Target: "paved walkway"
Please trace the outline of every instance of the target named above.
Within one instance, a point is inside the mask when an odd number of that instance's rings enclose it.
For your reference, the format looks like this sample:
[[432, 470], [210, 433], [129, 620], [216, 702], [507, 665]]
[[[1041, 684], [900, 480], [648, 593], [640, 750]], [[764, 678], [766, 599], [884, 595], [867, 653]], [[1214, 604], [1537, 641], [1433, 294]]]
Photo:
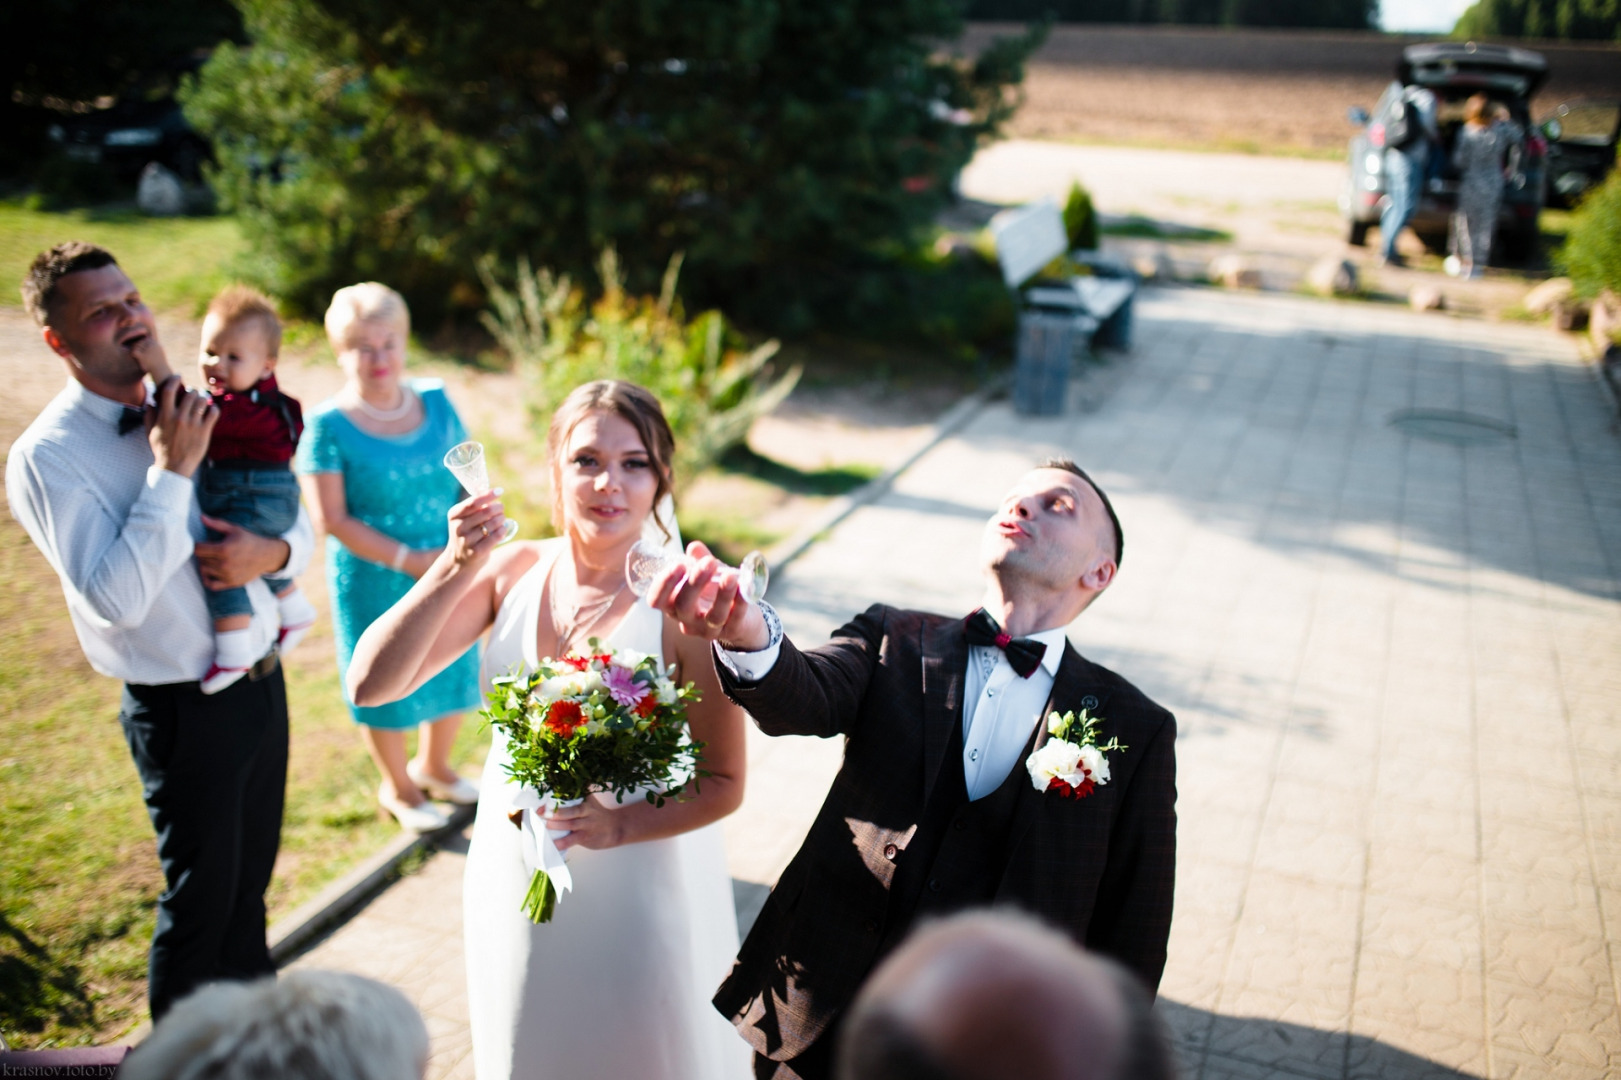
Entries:
[[[852, 516], [772, 586], [792, 633], [811, 641], [872, 600], [965, 611], [975, 602], [977, 532], [1003, 489], [1039, 454], [1069, 452], [1113, 493], [1128, 534], [1121, 578], [1070, 633], [1086, 654], [1126, 674], [1179, 715], [1180, 841], [1178, 901], [1161, 1003], [1191, 1080], [1488, 1077], [1589, 1079], [1621, 1073], [1617, 1002], [1621, 928], [1621, 442], [1590, 370], [1561, 339], [1539, 329], [1462, 322], [1373, 307], [1189, 290], [1150, 293], [1140, 305], [1139, 350], [1076, 389], [1087, 410], [1033, 422], [996, 405], [921, 460], [884, 499]], [[459, 949], [459, 856], [444, 852], [298, 963], [365, 971], [399, 983], [420, 1002], [435, 1034], [434, 1077], [470, 1077]], [[837, 761], [837, 745], [754, 737], [748, 800], [728, 826], [734, 877], [768, 883], [797, 845]], [[1431, 421], [1429, 438], [1392, 428], [1392, 413], [1419, 407], [1465, 411], [1514, 425], [1517, 435], [1458, 443], [1470, 430]]]

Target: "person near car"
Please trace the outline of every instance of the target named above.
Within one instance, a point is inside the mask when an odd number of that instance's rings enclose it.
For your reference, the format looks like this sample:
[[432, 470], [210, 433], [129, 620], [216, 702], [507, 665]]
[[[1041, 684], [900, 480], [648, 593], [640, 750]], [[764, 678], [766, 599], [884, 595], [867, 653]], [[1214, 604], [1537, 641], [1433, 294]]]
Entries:
[[1452, 162], [1459, 178], [1457, 205], [1452, 218], [1449, 242], [1450, 254], [1444, 266], [1449, 274], [1466, 278], [1480, 278], [1490, 258], [1494, 230], [1504, 190], [1504, 154], [1514, 141], [1511, 128], [1496, 119], [1486, 94], [1475, 94], [1465, 103], [1464, 122], [1456, 136], [1452, 153]]
[[[1439, 151], [1440, 139], [1437, 117], [1438, 104], [1434, 92], [1422, 86], [1410, 85], [1392, 102], [1391, 113], [1408, 112], [1418, 120], [1416, 130], [1409, 130], [1398, 146], [1387, 142], [1383, 163], [1385, 177], [1386, 203], [1380, 218], [1381, 262], [1401, 266], [1404, 260], [1397, 251], [1397, 239], [1416, 211], [1432, 161]], [[1392, 126], [1388, 122], [1385, 130], [1390, 131]]]
[[[76, 637], [94, 670], [124, 681], [120, 717], [153, 825], [164, 879], [150, 951], [148, 993], [153, 1019], [203, 983], [266, 977], [275, 972], [266, 943], [264, 895], [276, 860], [283, 813], [289, 734], [286, 693], [277, 658], [278, 605], [262, 576], [298, 577], [312, 553], [313, 529], [303, 512], [282, 537], [263, 537], [222, 519], [209, 522], [224, 538], [207, 543], [192, 478], [205, 458], [219, 412], [210, 395], [188, 390], [174, 377], [149, 391], [144, 379], [162, 351], [153, 314], [111, 254], [91, 244], [69, 241], [37, 256], [22, 283], [23, 302], [66, 369], [66, 386], [13, 444], [6, 465], [6, 490], [11, 512], [59, 575]], [[214, 660], [215, 642], [204, 590], [246, 585], [254, 609], [250, 628], [258, 658], [244, 678], [212, 695], [203, 694], [199, 681]]]

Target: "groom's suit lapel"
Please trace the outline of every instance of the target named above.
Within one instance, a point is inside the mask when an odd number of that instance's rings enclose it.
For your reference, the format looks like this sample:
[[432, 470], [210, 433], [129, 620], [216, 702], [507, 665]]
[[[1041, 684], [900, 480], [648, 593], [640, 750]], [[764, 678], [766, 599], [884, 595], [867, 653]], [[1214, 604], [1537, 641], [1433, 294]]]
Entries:
[[968, 647], [962, 621], [946, 620], [936, 623], [925, 622], [921, 629], [920, 649], [922, 657], [924, 772], [924, 804], [930, 799], [946, 752], [952, 742], [953, 726], [962, 724]]
[[[1050, 695], [1039, 717], [1031, 739], [1026, 746], [1024, 755], [1015, 763], [1014, 770], [1022, 774], [1026, 772], [1025, 758], [1051, 738], [1045, 722], [1051, 712], [1087, 708], [1096, 716], [1108, 691], [1092, 677], [1092, 666], [1065, 639], [1063, 654]], [[1013, 851], [1037, 819], [1048, 796], [1036, 790], [1026, 779], [1021, 785], [1020, 796], [1008, 837], [1008, 851]]]

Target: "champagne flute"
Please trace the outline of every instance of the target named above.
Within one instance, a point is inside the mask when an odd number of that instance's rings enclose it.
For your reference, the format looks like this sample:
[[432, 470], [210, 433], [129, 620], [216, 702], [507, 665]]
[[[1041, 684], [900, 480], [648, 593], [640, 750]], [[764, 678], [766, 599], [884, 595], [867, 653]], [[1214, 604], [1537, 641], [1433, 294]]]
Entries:
[[[647, 539], [640, 539], [631, 548], [626, 557], [626, 577], [630, 590], [639, 598], [646, 596], [654, 579], [668, 568], [687, 563], [686, 556]], [[756, 550], [746, 554], [737, 570], [739, 581], [739, 594], [748, 603], [756, 605], [765, 594], [769, 578], [769, 571], [762, 553]]]
[[[487, 473], [484, 448], [478, 441], [465, 441], [452, 448], [444, 457], [443, 463], [453, 474], [470, 496], [477, 496], [489, 492], [491, 488]], [[507, 518], [498, 544], [503, 544], [513, 539], [519, 530], [518, 522]]]

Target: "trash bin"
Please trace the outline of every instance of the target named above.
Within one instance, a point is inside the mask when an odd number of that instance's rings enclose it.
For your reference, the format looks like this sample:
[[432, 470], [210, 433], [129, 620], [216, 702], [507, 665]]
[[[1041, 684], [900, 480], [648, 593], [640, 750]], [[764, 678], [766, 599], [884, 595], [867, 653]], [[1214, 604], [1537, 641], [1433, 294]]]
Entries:
[[1028, 310], [1019, 315], [1013, 395], [1015, 411], [1028, 415], [1059, 415], [1065, 411], [1068, 384], [1077, 329], [1077, 315]]

